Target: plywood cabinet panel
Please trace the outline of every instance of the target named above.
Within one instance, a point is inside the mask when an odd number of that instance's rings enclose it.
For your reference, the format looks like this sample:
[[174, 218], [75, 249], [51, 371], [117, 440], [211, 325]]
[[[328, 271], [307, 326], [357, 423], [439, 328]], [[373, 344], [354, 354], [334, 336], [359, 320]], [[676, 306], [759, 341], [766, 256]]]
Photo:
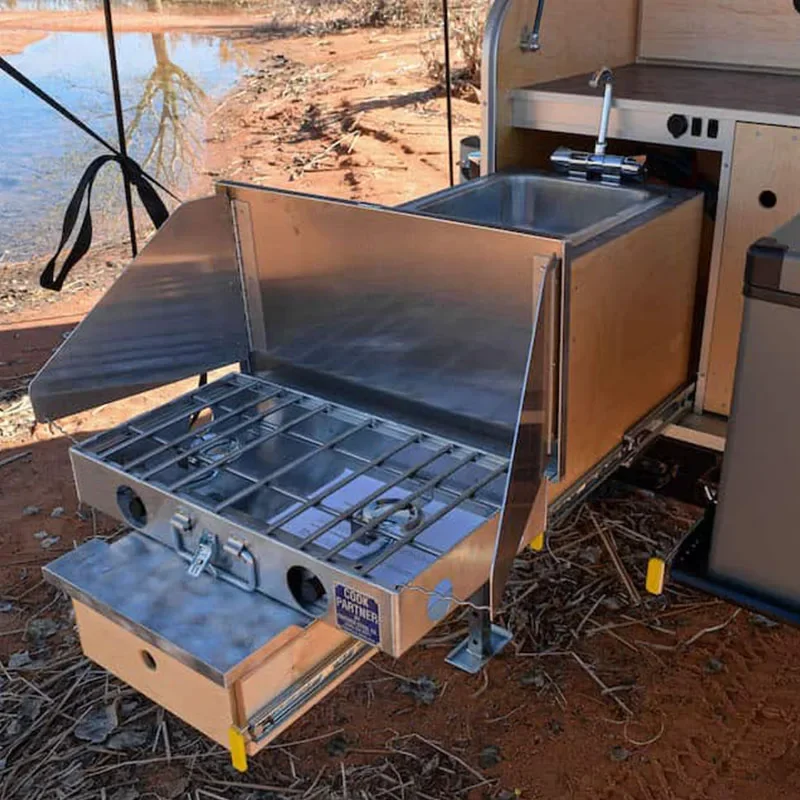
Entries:
[[733, 150], [731, 179], [709, 355], [704, 405], [705, 410], [725, 415], [729, 414], [743, 308], [742, 293], [746, 255], [749, 246], [759, 238], [770, 234], [800, 211], [800, 130], [784, 127], [738, 123]]
[[615, 66], [631, 63], [635, 57], [638, 14], [638, 0], [562, 0], [546, 2], [541, 25], [541, 49], [535, 53], [523, 51], [520, 46], [523, 28], [531, 26], [536, 14], [538, 0], [511, 0], [499, 39], [497, 77], [497, 167], [502, 168], [525, 164], [526, 149], [524, 134], [511, 128], [511, 107], [509, 92], [516, 88], [598, 69], [604, 65]]
[[800, 15], [790, 0], [666, 0], [642, 0], [639, 56], [646, 58], [800, 70]]
[[576, 257], [570, 268], [568, 295], [569, 310], [566, 388], [567, 401], [565, 474], [561, 482], [551, 487], [551, 498], [561, 494], [619, 444], [627, 430], [689, 379], [694, 306], [702, 216], [702, 199], [698, 195], [651, 221], [583, 255]]

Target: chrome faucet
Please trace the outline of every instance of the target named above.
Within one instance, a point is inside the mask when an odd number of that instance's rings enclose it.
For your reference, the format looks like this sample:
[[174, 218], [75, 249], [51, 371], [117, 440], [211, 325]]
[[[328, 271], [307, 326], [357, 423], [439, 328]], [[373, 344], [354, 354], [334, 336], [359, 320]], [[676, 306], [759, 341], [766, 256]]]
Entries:
[[613, 74], [610, 68], [604, 66], [598, 71], [591, 76], [589, 83], [590, 87], [596, 88], [602, 85], [604, 89], [603, 101], [598, 136], [594, 150], [595, 155], [605, 155], [607, 143], [607, 135], [610, 112], [613, 101]]
[[572, 150], [565, 147], [558, 147], [549, 158], [557, 171], [566, 172], [570, 177], [586, 179], [598, 179], [606, 183], [619, 183], [625, 178], [636, 180], [643, 179], [645, 172], [643, 163], [633, 158], [606, 154], [609, 119], [613, 100], [613, 74], [610, 68], [604, 66], [590, 77], [589, 86], [596, 88], [602, 85], [604, 89], [603, 100], [598, 136], [593, 153]]

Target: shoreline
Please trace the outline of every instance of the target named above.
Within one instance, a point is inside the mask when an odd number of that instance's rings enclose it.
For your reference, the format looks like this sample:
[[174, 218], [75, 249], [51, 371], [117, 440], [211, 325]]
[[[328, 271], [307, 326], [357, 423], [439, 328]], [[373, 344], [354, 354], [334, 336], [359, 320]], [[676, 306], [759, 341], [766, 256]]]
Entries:
[[7, 31], [0, 29], [0, 55], [4, 56], [21, 54], [27, 47], [45, 38], [50, 33], [46, 31], [30, 30], [17, 30]]
[[[114, 33], [185, 33], [203, 35], [226, 35], [232, 37], [252, 35], [264, 35], [272, 38], [300, 34], [299, 26], [278, 21], [275, 15], [260, 10], [249, 13], [241, 11], [193, 14], [186, 12], [151, 12], [119, 10], [114, 12]], [[29, 46], [54, 33], [104, 33], [105, 25], [102, 10], [89, 11], [0, 11], [0, 56], [19, 55]]]
[[[135, 11], [122, 9], [114, 11], [114, 27], [116, 33], [133, 32], [155, 32], [184, 31], [189, 32], [244, 31], [274, 27], [276, 33], [281, 33], [284, 27], [276, 21], [276, 16], [262, 11], [247, 13], [243, 11], [193, 14], [188, 13]], [[102, 10], [86, 11], [0, 11], [0, 34], [7, 32], [36, 31], [45, 33], [58, 32], [104, 32], [105, 26]], [[285, 25], [285, 32], [290, 33], [294, 28], [290, 25]]]

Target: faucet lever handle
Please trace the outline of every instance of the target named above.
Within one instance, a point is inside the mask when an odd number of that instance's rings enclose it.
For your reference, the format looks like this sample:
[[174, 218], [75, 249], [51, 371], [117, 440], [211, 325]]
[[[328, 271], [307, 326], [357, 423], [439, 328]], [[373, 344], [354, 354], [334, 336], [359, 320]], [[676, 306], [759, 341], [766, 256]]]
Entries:
[[590, 87], [595, 88], [602, 85], [613, 83], [613, 72], [609, 67], [603, 66], [602, 68], [594, 73], [590, 79], [589, 83]]

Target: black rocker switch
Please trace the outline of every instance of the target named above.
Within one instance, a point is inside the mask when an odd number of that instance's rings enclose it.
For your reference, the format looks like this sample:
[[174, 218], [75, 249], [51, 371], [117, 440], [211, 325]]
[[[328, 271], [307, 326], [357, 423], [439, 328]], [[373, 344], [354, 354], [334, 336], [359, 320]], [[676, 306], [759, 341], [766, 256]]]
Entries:
[[693, 117], [691, 124], [691, 136], [698, 137], [702, 135], [702, 126], [703, 120], [699, 117]]
[[709, 119], [708, 124], [707, 130], [709, 138], [717, 138], [719, 134], [719, 121], [715, 119]]
[[689, 127], [689, 122], [686, 116], [681, 114], [672, 114], [667, 121], [667, 129], [674, 138], [679, 138], [685, 134]]

